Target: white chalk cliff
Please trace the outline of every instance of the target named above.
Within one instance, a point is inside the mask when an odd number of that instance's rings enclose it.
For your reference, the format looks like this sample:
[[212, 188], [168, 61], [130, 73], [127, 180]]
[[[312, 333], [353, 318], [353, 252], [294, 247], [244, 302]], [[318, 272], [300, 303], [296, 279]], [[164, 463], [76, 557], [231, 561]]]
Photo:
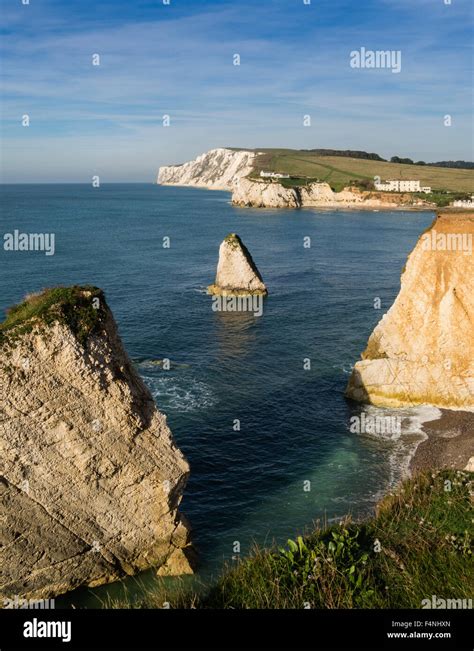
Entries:
[[246, 178], [240, 178], [235, 181], [232, 191], [232, 202], [234, 205], [259, 208], [263, 207], [270, 208], [296, 208], [301, 206], [301, 202], [299, 192], [292, 188], [285, 188], [281, 183], [271, 182], [256, 181]]
[[198, 156], [195, 160], [179, 165], [161, 167], [158, 174], [157, 183], [163, 185], [193, 186], [216, 190], [231, 190], [236, 180], [249, 174], [253, 168], [253, 162], [256, 156], [255, 152], [245, 151], [235, 151], [223, 148], [217, 148]]
[[236, 151], [224, 148], [218, 148], [201, 155], [194, 160], [178, 165], [161, 167], [158, 174], [157, 183], [163, 185], [191, 186], [217, 190], [226, 190], [232, 192], [232, 203], [238, 206], [264, 208], [289, 208], [312, 207], [335, 208], [385, 208], [392, 209], [399, 205], [409, 207], [427, 205], [425, 201], [415, 198], [411, 195], [385, 192], [365, 192], [354, 187], [346, 188], [340, 192], [334, 192], [328, 183], [321, 182], [295, 187], [287, 187], [279, 181], [265, 181], [255, 176], [256, 162], [259, 153], [250, 151]]
[[31, 297], [23, 306], [12, 312], [0, 329], [0, 542], [2, 553], [0, 572], [0, 597], [49, 598], [82, 585], [94, 586], [152, 567], [171, 573], [191, 572], [184, 550], [189, 549], [188, 527], [177, 510], [189, 471], [188, 463], [174, 442], [165, 417], [157, 409], [151, 395], [131, 363], [121, 343], [114, 320], [101, 291], [94, 288], [66, 288]]
[[347, 396], [356, 400], [382, 406], [399, 407], [422, 404], [429, 404], [450, 409], [474, 410], [474, 254], [473, 250], [474, 228], [474, 214], [445, 213], [439, 216], [427, 232], [422, 235], [409, 257], [401, 279], [401, 289], [393, 305], [373, 331], [361, 360], [355, 364], [347, 389]]
[[262, 208], [292, 208], [311, 207], [334, 208], [393, 208], [400, 204], [410, 206], [414, 204], [412, 196], [377, 192], [363, 192], [356, 188], [346, 188], [340, 192], [334, 192], [328, 183], [323, 182], [313, 183], [303, 186], [288, 188], [278, 182], [265, 182], [260, 180], [247, 178], [238, 178], [234, 183], [232, 193], [232, 204], [240, 206]]
[[219, 252], [219, 257], [215, 282], [207, 288], [209, 294], [228, 296], [237, 295], [254, 295], [259, 294], [266, 295], [267, 291], [266, 287], [258, 270], [249, 252], [237, 234], [233, 233], [227, 236], [220, 245]]

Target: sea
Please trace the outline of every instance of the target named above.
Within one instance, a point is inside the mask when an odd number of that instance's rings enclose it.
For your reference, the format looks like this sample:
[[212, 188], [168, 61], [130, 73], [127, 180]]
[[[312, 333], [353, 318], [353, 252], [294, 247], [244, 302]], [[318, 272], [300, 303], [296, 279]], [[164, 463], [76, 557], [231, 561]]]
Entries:
[[[105, 184], [96, 189], [90, 185], [0, 185], [2, 208], [0, 222], [1, 246], [0, 305], [1, 312], [31, 292], [58, 285], [91, 284], [102, 288], [113, 312], [126, 350], [168, 422], [176, 441], [190, 462], [191, 472], [180, 508], [192, 526], [194, 544], [199, 556], [198, 577], [206, 582], [251, 552], [254, 546], [281, 545], [320, 524], [334, 522], [347, 514], [357, 519], [373, 512], [375, 503], [404, 477], [417, 444], [425, 438], [420, 425], [438, 416], [438, 410], [426, 407], [390, 411], [356, 404], [343, 397], [348, 378], [372, 331], [397, 297], [402, 269], [421, 232], [435, 219], [432, 212], [299, 209], [256, 209], [232, 207], [229, 192], [145, 184]], [[205, 287], [214, 281], [220, 243], [228, 233], [237, 233], [250, 251], [269, 291], [261, 313], [215, 311]], [[83, 588], [62, 598], [62, 604], [95, 607], [126, 589], [133, 596], [155, 580], [149, 571], [140, 577], [92, 590]], [[4, 251], [4, 235], [15, 232], [54, 234], [54, 256], [42, 251]], [[351, 425], [363, 415], [397, 417], [400, 427], [386, 432], [356, 432]], [[166, 358], [172, 362], [169, 371], [159, 362]]]

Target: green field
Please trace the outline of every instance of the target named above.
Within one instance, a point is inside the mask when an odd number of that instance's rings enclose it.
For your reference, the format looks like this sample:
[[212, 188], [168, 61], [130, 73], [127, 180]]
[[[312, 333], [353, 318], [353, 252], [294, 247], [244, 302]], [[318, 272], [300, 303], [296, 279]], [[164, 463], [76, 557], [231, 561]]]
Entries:
[[382, 180], [393, 179], [409, 179], [420, 180], [422, 186], [430, 186], [435, 190], [447, 190], [453, 192], [470, 193], [474, 192], [474, 170], [458, 169], [412, 165], [384, 162], [373, 160], [335, 156], [319, 156], [307, 151], [284, 149], [258, 149], [262, 154], [256, 158], [255, 172], [257, 176], [261, 170], [285, 173], [299, 177], [306, 177], [312, 180], [318, 179], [330, 184], [333, 189], [339, 191], [344, 187], [356, 181], [373, 180], [378, 175]]

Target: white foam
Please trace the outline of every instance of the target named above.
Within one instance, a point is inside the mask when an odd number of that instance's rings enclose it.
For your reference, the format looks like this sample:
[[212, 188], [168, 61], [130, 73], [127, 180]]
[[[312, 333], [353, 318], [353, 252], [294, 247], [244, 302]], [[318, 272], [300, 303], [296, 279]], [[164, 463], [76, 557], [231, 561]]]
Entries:
[[393, 409], [376, 407], [368, 404], [364, 409], [367, 416], [377, 417], [401, 417], [401, 427], [399, 431], [362, 434], [377, 439], [393, 442], [394, 448], [389, 460], [390, 470], [390, 482], [392, 486], [397, 484], [399, 480], [410, 476], [410, 464], [419, 444], [428, 438], [427, 434], [423, 431], [423, 423], [441, 419], [442, 412], [439, 408], [429, 405], [422, 405], [414, 407]]
[[163, 373], [156, 377], [145, 375], [141, 376], [150, 390], [160, 409], [167, 411], [174, 411], [178, 413], [200, 410], [213, 406], [218, 401], [208, 385], [201, 381], [188, 377], [179, 377], [169, 374], [168, 370]]

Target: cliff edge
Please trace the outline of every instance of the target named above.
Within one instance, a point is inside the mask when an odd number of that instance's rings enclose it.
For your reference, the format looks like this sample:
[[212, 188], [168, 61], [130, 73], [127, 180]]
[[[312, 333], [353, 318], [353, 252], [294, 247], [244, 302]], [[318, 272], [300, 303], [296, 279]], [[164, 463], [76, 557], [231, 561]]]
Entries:
[[355, 364], [346, 392], [347, 396], [356, 400], [382, 406], [397, 407], [421, 404], [429, 404], [449, 409], [474, 410], [474, 255], [473, 250], [474, 228], [474, 213], [444, 213], [439, 215], [432, 225], [421, 237], [409, 257], [401, 279], [401, 289], [393, 305], [373, 331], [361, 360]]
[[255, 175], [260, 167], [257, 161], [263, 152], [217, 148], [200, 155], [196, 159], [179, 165], [163, 166], [159, 169], [157, 183], [161, 185], [187, 186], [232, 192], [232, 203], [237, 206], [261, 208], [299, 208], [304, 207], [345, 209], [346, 208], [393, 209], [399, 207], [407, 209], [432, 208], [432, 204], [409, 193], [400, 193], [364, 191], [356, 187], [346, 187], [340, 192], [334, 192], [327, 182], [310, 182], [299, 185], [287, 185], [276, 179], [265, 180]]
[[121, 343], [113, 317], [100, 290], [93, 287], [54, 288], [30, 297], [10, 311], [5, 322], [0, 325], [0, 545], [2, 549], [0, 576], [0, 595], [4, 597], [51, 598], [81, 585], [96, 586], [151, 567], [165, 568], [168, 573], [191, 572], [183, 550], [188, 546], [188, 527], [177, 510], [189, 471], [188, 463], [175, 445], [165, 417], [158, 411], [148, 390], [132, 365]]
[[366, 192], [354, 187], [348, 187], [339, 192], [334, 192], [327, 182], [315, 182], [300, 186], [286, 187], [278, 182], [272, 181], [268, 182], [249, 178], [240, 177], [236, 179], [232, 187], [232, 203], [238, 206], [260, 208], [300, 208], [305, 207], [342, 209], [347, 208], [394, 209], [400, 206], [408, 208], [419, 207], [428, 207], [428, 203], [409, 194], [398, 194], [386, 192]]
[[191, 186], [217, 190], [230, 190], [237, 179], [247, 176], [252, 171], [254, 160], [257, 154], [249, 151], [236, 151], [224, 148], [218, 148], [209, 151], [199, 156], [194, 160], [180, 165], [164, 166], [159, 169], [157, 184], [166, 185]]

